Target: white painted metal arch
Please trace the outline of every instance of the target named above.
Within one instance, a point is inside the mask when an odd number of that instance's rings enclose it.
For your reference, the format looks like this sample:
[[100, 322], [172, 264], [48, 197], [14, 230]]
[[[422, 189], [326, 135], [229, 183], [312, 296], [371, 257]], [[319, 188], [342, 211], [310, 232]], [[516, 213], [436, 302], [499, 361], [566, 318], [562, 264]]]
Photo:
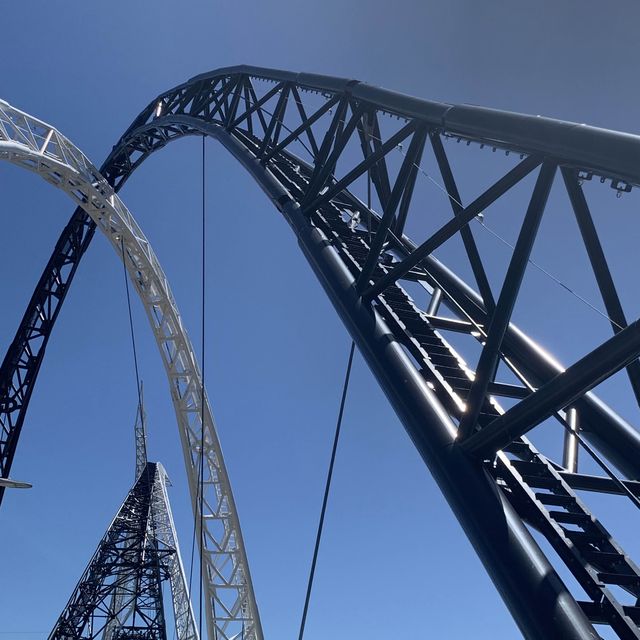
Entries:
[[145, 308], [166, 370], [184, 455], [194, 514], [198, 514], [198, 474], [201, 445], [201, 416], [204, 415], [204, 499], [205, 545], [203, 579], [209, 637], [225, 640], [241, 637], [245, 640], [262, 640], [262, 632], [237, 513], [211, 410], [205, 393], [203, 408], [199, 366], [166, 277], [154, 252], [139, 226], [120, 198], [81, 151], [51, 126], [0, 101], [0, 159], [30, 170], [65, 192], [89, 215], [110, 242], [119, 258], [124, 260], [127, 271]]

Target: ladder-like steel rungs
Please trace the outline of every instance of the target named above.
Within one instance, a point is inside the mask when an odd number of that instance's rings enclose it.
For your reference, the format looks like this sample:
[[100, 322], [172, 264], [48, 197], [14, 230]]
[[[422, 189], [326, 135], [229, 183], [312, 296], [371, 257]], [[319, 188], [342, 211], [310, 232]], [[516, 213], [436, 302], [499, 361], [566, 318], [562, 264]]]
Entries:
[[[621, 639], [640, 640], [640, 607], [620, 604], [607, 585], [614, 585], [638, 597], [640, 593], [640, 572], [601, 524], [597, 521], [562, 477], [556, 467], [523, 437], [510, 443], [494, 460], [485, 461], [488, 470], [521, 517], [542, 532], [593, 601], [579, 603], [587, 617], [595, 624], [609, 625]], [[415, 359], [422, 375], [433, 387], [443, 405], [454, 415], [461, 415], [461, 409], [471, 386], [472, 376], [462, 359], [431, 324], [426, 313], [418, 308], [405, 290], [396, 283], [391, 285], [375, 300], [376, 308], [388, 324], [396, 337]], [[329, 202], [311, 215], [312, 223], [318, 226], [328, 238], [356, 279], [368, 255], [368, 233], [352, 229], [335, 205]], [[279, 178], [289, 190], [303, 192], [307, 181], [302, 171], [281, 164]], [[484, 426], [500, 415], [493, 402], [485, 401], [479, 419], [479, 427]], [[378, 278], [388, 272], [388, 265], [379, 263], [375, 268], [373, 277]], [[523, 388], [506, 389], [504, 395], [525, 396], [528, 392]]]

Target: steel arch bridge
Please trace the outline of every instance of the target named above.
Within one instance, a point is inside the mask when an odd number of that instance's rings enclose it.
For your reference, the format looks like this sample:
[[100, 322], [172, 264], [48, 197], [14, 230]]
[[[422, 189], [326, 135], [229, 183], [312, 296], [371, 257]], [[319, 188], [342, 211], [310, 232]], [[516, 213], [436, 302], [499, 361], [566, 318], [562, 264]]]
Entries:
[[[8, 476], [29, 401], [51, 331], [80, 260], [98, 225], [121, 255], [149, 315], [162, 354], [179, 423], [194, 510], [197, 504], [196, 461], [199, 454], [200, 373], [165, 277], [144, 235], [115, 193], [150, 154], [184, 135], [205, 135], [216, 139], [246, 168], [288, 222], [304, 254], [444, 494], [525, 637], [582, 639], [599, 637], [593, 625], [605, 625], [620, 638], [640, 638], [640, 570], [576, 493], [577, 489], [625, 495], [638, 505], [640, 466], [640, 434], [590, 391], [603, 380], [625, 369], [635, 401], [640, 400], [640, 324], [627, 322], [581, 183], [595, 176], [622, 192], [640, 184], [640, 137], [586, 126], [482, 108], [423, 101], [350, 80], [241, 66], [200, 75], [154, 99], [137, 117], [97, 172], [78, 150], [52, 128], [4, 105], [0, 124], [0, 157], [32, 169], [68, 193], [79, 205], [57, 243], [0, 370], [0, 474]], [[510, 321], [554, 180], [566, 188], [614, 335], [564, 370]], [[237, 515], [210, 411], [205, 402], [205, 448], [208, 458], [205, 501], [207, 622], [211, 637], [232, 638], [244, 628], [246, 638], [263, 638]], [[536, 182], [523, 206], [524, 218], [501, 288], [492, 286], [469, 224], [531, 174]], [[503, 150], [519, 159], [492, 185], [465, 206], [443, 141], [452, 137], [472, 145]], [[430, 147], [452, 210], [451, 219], [426, 238], [416, 243], [404, 233], [425, 148]], [[567, 440], [562, 465], [537, 450], [525, 435], [551, 416]], [[459, 234], [476, 283], [469, 285], [433, 256], [435, 249]], [[447, 338], [448, 332], [478, 342], [481, 353], [474, 371], [469, 368]], [[577, 446], [598, 458], [606, 475], [589, 477], [576, 471]], [[381, 211], [356, 196], [356, 187], [368, 176]], [[562, 581], [553, 564], [565, 566], [587, 597]], [[529, 530], [541, 532], [557, 555], [548, 559]], [[519, 382], [506, 384], [496, 376], [505, 366]], [[430, 297], [425, 306], [411, 293], [417, 286]], [[401, 144], [402, 160], [395, 168], [391, 155]]]

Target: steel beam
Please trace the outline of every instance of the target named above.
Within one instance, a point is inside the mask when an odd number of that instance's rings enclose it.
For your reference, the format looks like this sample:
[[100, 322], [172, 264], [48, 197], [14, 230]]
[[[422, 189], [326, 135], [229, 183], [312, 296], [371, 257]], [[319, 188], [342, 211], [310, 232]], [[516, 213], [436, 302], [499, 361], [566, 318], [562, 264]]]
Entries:
[[286, 109], [290, 91], [290, 85], [286, 82], [280, 91], [280, 94], [272, 115], [271, 119], [259, 150], [257, 154], [260, 159], [268, 149], [273, 137], [276, 145], [277, 145], [277, 135], [274, 135], [274, 131], [278, 132]]
[[[618, 495], [624, 495], [624, 492], [620, 486], [610, 478], [605, 476], [598, 476], [576, 473], [565, 471], [560, 471], [559, 474], [567, 483], [571, 487], [575, 489], [580, 490], [601, 493], [608, 493]], [[640, 482], [634, 481], [624, 481], [623, 483], [626, 488], [636, 496], [640, 498]]]
[[[491, 313], [495, 307], [495, 301], [471, 228], [467, 224], [460, 229], [462, 240], [477, 284], [486, 309]], [[458, 216], [463, 212], [463, 207], [460, 194], [446, 153], [439, 133], [434, 131], [430, 137], [432, 146], [454, 216]]]
[[548, 640], [553, 637], [568, 640], [597, 640], [597, 634], [513, 509], [502, 496], [482, 467], [454, 446], [455, 425], [378, 314], [358, 296], [354, 279], [322, 233], [310, 225], [300, 208], [273, 177], [259, 168], [245, 147], [231, 136], [221, 135], [217, 138], [249, 171], [272, 200], [277, 203], [294, 231], [303, 252], [345, 325], [404, 425], [412, 440], [440, 487], [527, 640]]
[[576, 409], [572, 407], [567, 410], [566, 422], [569, 428], [565, 431], [563, 447], [563, 458], [562, 465], [569, 473], [577, 473], [578, 469], [579, 447], [578, 435], [579, 431], [578, 415]]
[[522, 226], [513, 253], [495, 310], [490, 316], [489, 331], [476, 370], [476, 376], [467, 400], [467, 409], [461, 419], [458, 438], [463, 439], [471, 434], [474, 430], [485, 399], [489, 383], [493, 381], [500, 357], [500, 350], [520, 288], [546, 204], [557, 166], [545, 161], [540, 170]]
[[[575, 403], [581, 419], [581, 435], [600, 451], [630, 479], [640, 479], [640, 433], [592, 393], [588, 392]], [[511, 323], [506, 333], [503, 344], [503, 350], [506, 356], [518, 362], [522, 371], [535, 387], [540, 387], [564, 371], [561, 365], [547, 352]], [[480, 295], [434, 257], [430, 256], [425, 261], [425, 267], [429, 273], [433, 275], [446, 293], [444, 304], [448, 304], [447, 297], [454, 296], [456, 303], [478, 324], [483, 324], [487, 319], [483, 309]]]
[[[313, 124], [313, 116], [308, 117], [299, 92], [297, 86], [293, 84], [292, 91], [298, 112], [302, 123], [308, 123]], [[318, 155], [319, 149], [311, 126], [307, 126], [305, 130], [309, 143], [311, 147], [312, 155], [314, 158]], [[339, 96], [333, 96], [328, 102], [332, 102], [331, 106], [339, 101]]]
[[278, 81], [293, 81], [302, 89], [332, 93], [347, 91], [356, 99], [371, 103], [381, 110], [406, 119], [417, 119], [450, 135], [461, 136], [477, 142], [523, 153], [532, 153], [559, 158], [564, 165], [591, 170], [602, 175], [615, 175], [635, 185], [640, 185], [640, 136], [544, 117], [511, 112], [472, 105], [457, 105], [421, 99], [363, 83], [356, 80], [243, 65], [218, 69], [198, 76], [179, 86], [187, 86], [192, 82], [242, 73], [254, 77]]
[[[17, 332], [7, 351], [0, 367], [0, 477], [9, 477], [19, 439], [36, 379], [45, 354], [52, 328], [56, 321], [81, 258], [89, 245], [95, 231], [95, 225], [81, 209], [77, 209], [62, 232], [32, 296]], [[4, 496], [5, 486], [0, 483], [0, 505]]]
[[319, 109], [310, 116], [307, 117], [297, 96], [296, 103], [299, 109], [302, 108], [301, 117], [303, 117], [302, 124], [295, 129], [281, 142], [274, 147], [261, 161], [265, 164], [286, 147], [304, 133], [308, 134], [308, 138], [316, 156], [318, 151], [312, 131], [311, 127], [317, 121], [326, 113], [338, 103], [340, 97], [334, 97], [330, 99]]
[[369, 281], [374, 271], [390, 229], [395, 218], [397, 208], [404, 193], [416, 162], [424, 147], [427, 132], [424, 128], [414, 133], [407, 152], [385, 207], [383, 215], [370, 247], [368, 255], [359, 278], [358, 285], [360, 290], [369, 285]]
[[337, 181], [329, 187], [327, 191], [309, 203], [304, 203], [304, 207], [306, 211], [315, 211], [325, 203], [331, 200], [331, 198], [343, 191], [354, 181], [359, 177], [364, 174], [386, 155], [391, 150], [408, 137], [414, 131], [415, 127], [412, 123], [409, 123], [393, 135], [369, 156], [350, 171], [341, 179]]
[[478, 432], [460, 444], [464, 449], [473, 455], [488, 455], [502, 448], [518, 437], [526, 433], [557, 411], [572, 404], [592, 388], [624, 367], [640, 355], [640, 319], [621, 331], [579, 360], [565, 371], [520, 402]]
[[363, 293], [364, 298], [371, 299], [383, 292], [387, 287], [401, 278], [445, 242], [456, 234], [476, 216], [483, 211], [538, 166], [543, 161], [537, 157], [528, 157], [510, 171], [465, 208], [458, 216], [449, 221], [418, 247], [413, 250], [408, 257], [399, 263], [389, 272]]
[[[561, 169], [563, 178], [596, 280], [601, 295], [614, 332], [618, 332], [628, 324], [601, 244], [583, 191], [579, 184], [575, 170], [565, 167]], [[637, 402], [640, 406], [640, 361], [635, 360], [627, 366], [627, 374]]]
[[[267, 103], [271, 98], [284, 88], [284, 84], [282, 83], [275, 86], [258, 100], [253, 92], [254, 99], [254, 103], [251, 108], [242, 114], [232, 122], [229, 126], [230, 129], [237, 127], [240, 124], [252, 114], [257, 111], [261, 113], [263, 105]], [[265, 130], [268, 129], [265, 122]]]

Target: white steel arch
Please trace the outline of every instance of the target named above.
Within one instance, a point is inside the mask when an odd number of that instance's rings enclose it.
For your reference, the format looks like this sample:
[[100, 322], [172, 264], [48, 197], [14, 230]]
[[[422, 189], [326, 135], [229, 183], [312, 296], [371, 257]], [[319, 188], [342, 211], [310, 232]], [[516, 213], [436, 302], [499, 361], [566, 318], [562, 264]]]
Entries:
[[197, 359], [163, 270], [148, 240], [122, 201], [86, 156], [56, 129], [0, 100], [0, 159], [30, 170], [64, 192], [89, 215], [109, 241], [120, 259], [124, 258], [125, 266], [143, 304], [159, 348], [169, 383], [182, 445], [194, 514], [199, 515], [198, 471], [201, 448], [201, 416], [204, 416], [204, 446], [205, 458], [204, 481], [204, 554], [203, 581], [209, 637], [221, 640], [262, 640], [263, 636], [238, 517], [211, 409], [205, 392], [204, 407], [201, 396], [202, 381]]

